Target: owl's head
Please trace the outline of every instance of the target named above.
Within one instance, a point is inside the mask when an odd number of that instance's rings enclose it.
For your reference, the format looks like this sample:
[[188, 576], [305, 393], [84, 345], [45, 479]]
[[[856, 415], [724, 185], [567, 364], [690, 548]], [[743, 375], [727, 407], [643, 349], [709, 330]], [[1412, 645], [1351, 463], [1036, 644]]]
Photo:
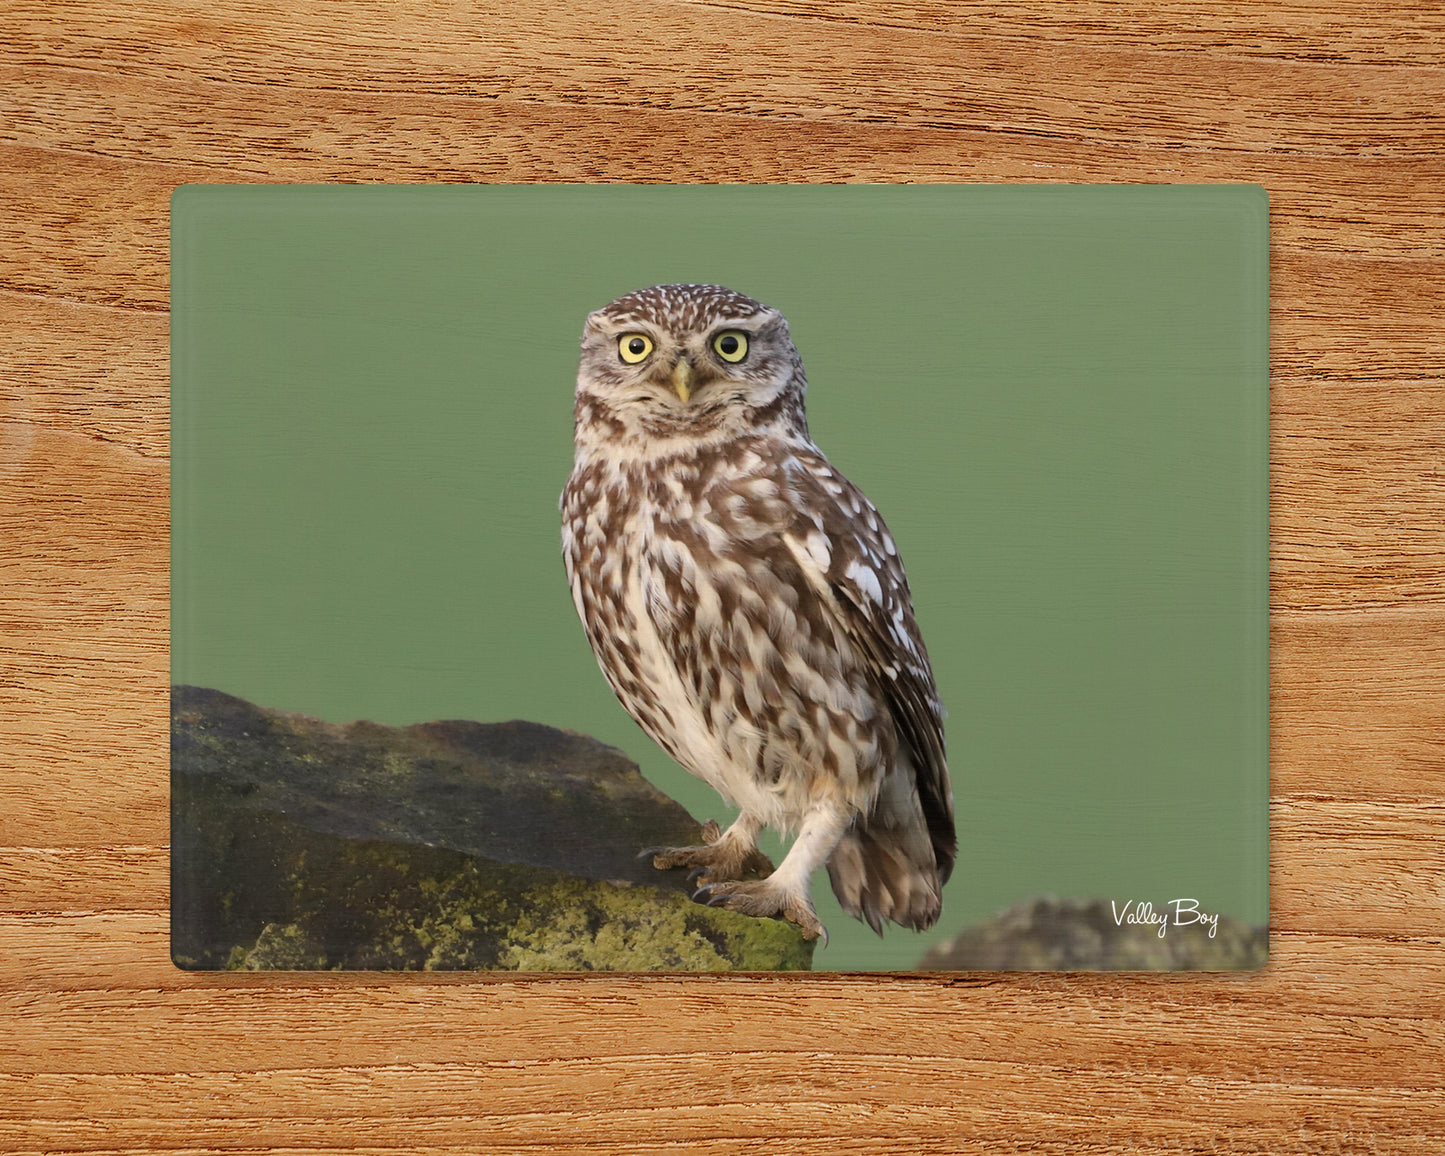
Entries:
[[589, 315], [584, 329], [577, 392], [577, 432], [579, 440], [625, 440], [643, 445], [691, 437], [714, 442], [748, 433], [807, 432], [803, 415], [804, 373], [784, 316], [776, 310], [730, 289], [714, 285], [664, 284], [631, 292]]

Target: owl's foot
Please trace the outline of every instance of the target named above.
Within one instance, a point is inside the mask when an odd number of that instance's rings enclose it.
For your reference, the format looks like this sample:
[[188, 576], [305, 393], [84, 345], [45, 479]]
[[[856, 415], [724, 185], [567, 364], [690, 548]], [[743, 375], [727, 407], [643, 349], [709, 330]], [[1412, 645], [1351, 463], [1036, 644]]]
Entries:
[[707, 884], [739, 880], [750, 874], [764, 876], [771, 874], [774, 869], [770, 860], [753, 846], [750, 839], [734, 835], [732, 827], [725, 834], [714, 820], [708, 820], [701, 828], [704, 844], [672, 848], [649, 848], [640, 853], [641, 858], [651, 857], [655, 868], [664, 870], [685, 867], [694, 868], [688, 881]]
[[806, 893], [786, 889], [769, 878], [755, 881], [729, 881], [702, 885], [693, 895], [694, 901], [752, 916], [780, 918], [797, 925], [806, 941], [820, 939], [826, 947], [827, 933]]

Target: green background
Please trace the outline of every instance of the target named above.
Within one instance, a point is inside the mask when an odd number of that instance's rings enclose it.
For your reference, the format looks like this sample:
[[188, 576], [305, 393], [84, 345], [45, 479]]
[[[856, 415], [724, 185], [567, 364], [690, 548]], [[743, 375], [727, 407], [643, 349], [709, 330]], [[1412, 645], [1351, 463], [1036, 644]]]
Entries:
[[1165, 901], [1180, 895], [1252, 924], [1267, 919], [1267, 195], [1255, 186], [688, 186], [182, 187], [173, 198], [173, 678], [333, 721], [532, 720], [589, 733], [624, 750], [697, 817], [732, 818], [715, 793], [680, 770], [628, 719], [604, 683], [577, 623], [560, 561], [557, 498], [571, 465], [571, 400], [583, 317], [628, 290], [665, 281], [720, 282], [782, 309], [807, 366], [813, 438], [883, 511], [901, 548], [946, 707], [961, 851], [939, 926], [923, 937], [894, 927], [883, 941], [838, 910], [822, 872], [813, 887], [832, 940], [814, 966], [835, 969], [909, 968], [929, 944], [1011, 903], [1040, 894]]

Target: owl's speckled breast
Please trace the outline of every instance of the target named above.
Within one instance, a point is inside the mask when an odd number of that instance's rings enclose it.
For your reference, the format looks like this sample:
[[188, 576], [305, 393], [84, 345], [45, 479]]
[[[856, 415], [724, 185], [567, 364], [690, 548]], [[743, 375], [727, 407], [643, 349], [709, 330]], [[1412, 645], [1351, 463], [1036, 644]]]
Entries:
[[673, 758], [733, 802], [785, 829], [794, 825], [820, 789], [833, 791], [853, 806], [866, 808], [895, 736], [881, 712], [864, 657], [816, 603], [820, 595], [832, 598], [807, 538], [816, 529], [793, 505], [789, 474], [803, 465], [779, 460], [763, 444], [738, 442], [719, 453], [679, 455], [659, 465], [595, 459], [574, 473], [564, 494], [564, 550], [574, 598], [603, 672], [629, 713]]

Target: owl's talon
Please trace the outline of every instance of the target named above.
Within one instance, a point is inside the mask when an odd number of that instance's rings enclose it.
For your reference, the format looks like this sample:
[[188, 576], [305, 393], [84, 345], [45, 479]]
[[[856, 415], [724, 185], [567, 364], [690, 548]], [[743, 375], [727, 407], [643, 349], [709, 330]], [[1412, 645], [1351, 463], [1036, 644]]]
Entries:
[[654, 867], [660, 870], [691, 868], [687, 881], [691, 885], [700, 881], [710, 884], [736, 880], [751, 875], [766, 876], [772, 873], [774, 864], [751, 844], [751, 839], [727, 838], [715, 821], [709, 820], [700, 826], [703, 844], [679, 847], [659, 847], [644, 849], [638, 858], [651, 858]]
[[693, 893], [692, 900], [706, 906], [721, 908], [752, 916], [777, 918], [795, 924], [805, 940], [821, 940], [826, 947], [828, 933], [819, 920], [807, 896], [781, 890], [767, 880], [746, 882], [733, 881], [704, 884]]
[[721, 884], [703, 884], [692, 893], [692, 900], [702, 905], [716, 908], [727, 906], [729, 895], [724, 891], [719, 891]]

